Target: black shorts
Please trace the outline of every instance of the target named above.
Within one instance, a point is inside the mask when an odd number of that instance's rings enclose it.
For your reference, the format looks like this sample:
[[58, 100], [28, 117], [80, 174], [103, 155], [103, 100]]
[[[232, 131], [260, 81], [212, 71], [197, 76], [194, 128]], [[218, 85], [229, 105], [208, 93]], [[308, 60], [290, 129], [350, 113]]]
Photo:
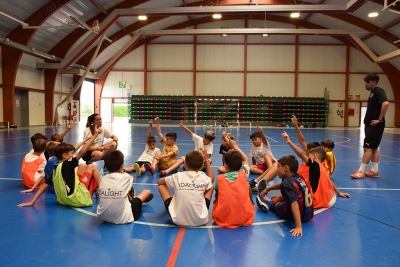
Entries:
[[379, 123], [374, 126], [369, 125], [365, 125], [364, 132], [365, 132], [365, 136], [363, 146], [365, 148], [373, 149], [377, 149], [379, 147], [383, 134], [385, 126], [385, 122], [380, 122], [382, 123]]
[[87, 151], [82, 157], [83, 160], [86, 161], [90, 161], [91, 159], [91, 157], [92, 151]]
[[[172, 199], [172, 197], [169, 198], [164, 201], [164, 203], [165, 207], [168, 212], [169, 212], [169, 206]], [[207, 209], [209, 209], [210, 204], [210, 200], [206, 198], [205, 197], [205, 201]]]
[[151, 166], [151, 162], [145, 161], [136, 161], [138, 162], [134, 162], [137, 163], [140, 167], [144, 164], [150, 164]]
[[135, 221], [137, 221], [139, 219], [142, 209], [142, 200], [140, 198], [136, 197], [131, 200], [130, 200], [132, 212]]

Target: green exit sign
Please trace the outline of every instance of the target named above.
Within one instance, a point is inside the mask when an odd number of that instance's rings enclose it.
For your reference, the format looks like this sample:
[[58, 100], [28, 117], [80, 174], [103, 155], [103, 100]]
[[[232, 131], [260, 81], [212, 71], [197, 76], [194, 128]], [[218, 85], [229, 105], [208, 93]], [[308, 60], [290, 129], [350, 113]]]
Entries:
[[126, 88], [126, 82], [124, 81], [119, 81], [119, 88]]

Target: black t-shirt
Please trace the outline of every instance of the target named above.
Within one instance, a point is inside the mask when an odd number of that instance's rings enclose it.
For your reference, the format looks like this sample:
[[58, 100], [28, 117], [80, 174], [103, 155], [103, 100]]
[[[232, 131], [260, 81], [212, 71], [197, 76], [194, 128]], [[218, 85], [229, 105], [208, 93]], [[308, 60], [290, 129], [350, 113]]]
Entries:
[[[70, 195], [74, 193], [75, 181], [75, 169], [79, 164], [78, 160], [74, 157], [72, 157], [72, 158], [62, 163], [62, 167], [61, 171], [64, 182], [66, 186], [67, 191], [67, 195]], [[53, 186], [53, 176], [51, 176], [45, 180], [45, 183], [49, 185]], [[56, 170], [60, 165], [60, 164], [54, 169]]]
[[220, 146], [219, 154], [225, 154], [231, 149], [228, 147], [226, 147], [223, 145]]
[[306, 164], [309, 168], [309, 179], [310, 183], [313, 193], [314, 193], [317, 191], [320, 177], [320, 167], [318, 162], [316, 162], [309, 158], [307, 163]]
[[378, 120], [381, 111], [381, 107], [383, 102], [388, 101], [385, 91], [381, 88], [379, 87], [375, 87], [370, 93], [368, 100], [367, 110], [364, 119], [364, 124], [370, 125], [368, 124], [370, 124], [372, 120]]

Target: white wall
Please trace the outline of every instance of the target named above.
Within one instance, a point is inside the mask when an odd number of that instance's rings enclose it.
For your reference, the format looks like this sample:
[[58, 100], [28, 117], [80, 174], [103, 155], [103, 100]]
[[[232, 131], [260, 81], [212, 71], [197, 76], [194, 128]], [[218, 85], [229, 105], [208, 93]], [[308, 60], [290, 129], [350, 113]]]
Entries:
[[[213, 95], [222, 96], [226, 95], [251, 96], [278, 96], [289, 97], [294, 96], [296, 63], [295, 56], [295, 37], [291, 35], [275, 35], [264, 37], [257, 35], [247, 36], [247, 57], [245, 57], [244, 36], [234, 35], [225, 37], [219, 36], [206, 35], [197, 37], [195, 56], [192, 36], [168, 36], [159, 38], [147, 45], [147, 94], [162, 95], [191, 95], [196, 85], [196, 95]], [[297, 97], [323, 97], [325, 88], [330, 92], [329, 126], [344, 126], [344, 119], [337, 115], [337, 110], [347, 112], [344, 107], [338, 107], [338, 103], [344, 103], [346, 98], [346, 46], [342, 44], [335, 38], [324, 36], [299, 36], [298, 63]], [[119, 97], [125, 95], [125, 91], [118, 88], [118, 81], [127, 81], [127, 90], [132, 86], [131, 94], [144, 94], [144, 45], [124, 57], [114, 66], [113, 71], [108, 76], [103, 90], [102, 97]], [[355, 99], [356, 95], [360, 95], [360, 100], [367, 100], [369, 94], [365, 90], [362, 78], [369, 72], [383, 73], [378, 64], [369, 61], [364, 55], [354, 48], [350, 48], [349, 63], [349, 93]], [[244, 20], [233, 20], [231, 21], [215, 22], [199, 25], [198, 29], [207, 28], [244, 28]], [[348, 126], [359, 126], [361, 104], [357, 101], [348, 101], [348, 109], [355, 109], [355, 115], [348, 117]], [[253, 28], [272, 27], [290, 28], [295, 26], [280, 23], [255, 20], [249, 20], [248, 25]], [[393, 91], [386, 75], [380, 74], [381, 79], [379, 84], [386, 92], [389, 100], [394, 100]], [[390, 107], [387, 113], [387, 126], [393, 128], [394, 108]], [[195, 61], [196, 74], [192, 70]]]
[[46, 124], [45, 123], [45, 94], [40, 92], [36, 92], [30, 91], [29, 93], [28, 91], [29, 105], [29, 126], [42, 125]]
[[44, 70], [36, 70], [36, 64], [37, 58], [33, 56], [27, 54], [23, 54], [17, 72], [15, 86], [18, 87], [18, 86], [22, 87], [40, 89], [44, 89]]

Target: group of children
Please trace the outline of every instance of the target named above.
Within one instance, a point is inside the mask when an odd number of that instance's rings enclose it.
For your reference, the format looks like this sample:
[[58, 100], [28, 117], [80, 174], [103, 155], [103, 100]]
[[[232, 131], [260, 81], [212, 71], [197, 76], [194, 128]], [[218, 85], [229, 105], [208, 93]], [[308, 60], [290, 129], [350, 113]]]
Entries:
[[[107, 222], [119, 224], [133, 222], [139, 218], [143, 203], [148, 203], [154, 196], [148, 189], [136, 195], [132, 185], [134, 178], [128, 172], [136, 171], [136, 178], [148, 170], [152, 176], [158, 168], [161, 177], [168, 176], [158, 180], [158, 190], [166, 208], [175, 224], [183, 227], [203, 225], [209, 221], [208, 211], [214, 190], [215, 196], [212, 214], [215, 223], [223, 227], [233, 228], [252, 224], [254, 217], [254, 206], [252, 198], [252, 187], [258, 189], [256, 200], [257, 206], [264, 211], [274, 210], [280, 217], [295, 222], [295, 228], [291, 230], [293, 236], [302, 235], [301, 222], [310, 220], [313, 216], [313, 208], [328, 207], [335, 190], [341, 197], [351, 197], [347, 194], [340, 192], [330, 179], [336, 163], [332, 150], [334, 145], [332, 141], [326, 139], [321, 146], [317, 143], [306, 144], [294, 115], [292, 121], [304, 152], [291, 142], [288, 134], [284, 132], [282, 137], [303, 161], [300, 168], [296, 157], [289, 155], [276, 160], [261, 127], [257, 126], [257, 132], [250, 135], [253, 144], [250, 153], [253, 162], [251, 166], [247, 156], [237, 145], [232, 135], [223, 131], [221, 149], [223, 166], [218, 167], [219, 174], [215, 180], [211, 165], [211, 158], [215, 133], [211, 131], [206, 131], [203, 138], [195, 134], [181, 122], [179, 126], [191, 137], [195, 144], [194, 150], [187, 153], [185, 157], [177, 158], [179, 150], [176, 144], [177, 134], [169, 131], [165, 136], [161, 133], [160, 118], [155, 118], [157, 133], [163, 145], [162, 151], [156, 147], [156, 139], [152, 134], [153, 121], [149, 122], [145, 150], [135, 163], [124, 168], [124, 155], [118, 150], [112, 149], [104, 153], [104, 163], [109, 173], [102, 177], [94, 164], [77, 163], [103, 129], [95, 127], [94, 134], [74, 146], [60, 142], [72, 126], [68, 126], [67, 130], [46, 145], [46, 136], [32, 137], [33, 150], [23, 159], [22, 170], [23, 182], [29, 189], [21, 192], [30, 192], [39, 187], [31, 202], [18, 204], [20, 207], [33, 205], [44, 190], [49, 186], [53, 186], [60, 204], [76, 207], [92, 206], [92, 193], [97, 190], [100, 201], [97, 210], [98, 217]], [[267, 187], [267, 183], [277, 175], [282, 179], [282, 183]], [[281, 194], [270, 199], [267, 195], [268, 191], [280, 188]], [[256, 179], [248, 182], [249, 173], [262, 174]], [[186, 172], [179, 172], [166, 176], [175, 171], [183, 164]], [[45, 149], [50, 155], [50, 160], [46, 161], [42, 156]], [[324, 161], [328, 152], [331, 159], [325, 166]], [[78, 153], [73, 154], [81, 147]]]

